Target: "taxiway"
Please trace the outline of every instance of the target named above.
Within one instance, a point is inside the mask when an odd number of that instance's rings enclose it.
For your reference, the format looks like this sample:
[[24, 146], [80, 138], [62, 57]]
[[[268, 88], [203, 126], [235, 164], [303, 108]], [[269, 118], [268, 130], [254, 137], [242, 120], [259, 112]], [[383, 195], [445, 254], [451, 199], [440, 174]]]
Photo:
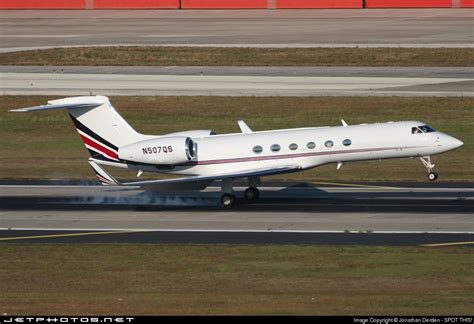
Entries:
[[[338, 76], [330, 74], [331, 69], [326, 68], [322, 69], [323, 73], [318, 73], [318, 69], [313, 69], [314, 75], [288, 75], [292, 69], [278, 69], [280, 75], [245, 75], [239, 71], [236, 75], [204, 74], [205, 67], [200, 74], [138, 74], [96, 73], [94, 68], [81, 70], [93, 73], [77, 73], [77, 68], [49, 68], [50, 73], [27, 72], [27, 68], [20, 68], [20, 72], [2, 72], [16, 70], [12, 67], [2, 69], [0, 81], [0, 95], [60, 95], [64, 96], [97, 94], [106, 95], [126, 95], [130, 96], [141, 95], [185, 96], [202, 95], [237, 96], [378, 96], [474, 96], [474, 74], [471, 68], [462, 73], [455, 68], [451, 73], [444, 72], [441, 77], [433, 75], [429, 68], [424, 69], [432, 76], [413, 76], [414, 72], [406, 72], [410, 77], [403, 76], [403, 72], [397, 74], [385, 68], [385, 73], [376, 75], [379, 70], [372, 68], [372, 74], [359, 75], [341, 76], [342, 68], [333, 69]], [[273, 69], [258, 68], [259, 73], [271, 73]], [[235, 68], [227, 68], [234, 72], [239, 70]], [[112, 69], [102, 68], [102, 70], [114, 71]], [[440, 69], [434, 67], [433, 72]], [[387, 76], [387, 71], [392, 74]]]
[[362, 10], [358, 9], [318, 10], [106, 10], [0, 10], [0, 26], [2, 33], [1, 52], [46, 48], [79, 46], [146, 45], [279, 47], [474, 47], [472, 30], [473, 10], [469, 8], [460, 8], [420, 9], [378, 9]]

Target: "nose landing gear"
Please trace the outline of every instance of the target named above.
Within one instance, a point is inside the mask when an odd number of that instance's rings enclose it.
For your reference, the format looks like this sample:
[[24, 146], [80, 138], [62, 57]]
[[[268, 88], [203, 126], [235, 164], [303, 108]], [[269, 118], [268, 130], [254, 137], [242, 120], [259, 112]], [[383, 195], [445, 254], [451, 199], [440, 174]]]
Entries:
[[431, 162], [430, 156], [421, 156], [420, 159], [424, 166], [427, 168], [428, 172], [428, 179], [431, 181], [433, 181], [437, 179], [438, 177], [438, 173], [434, 171], [434, 169], [435, 165]]
[[437, 179], [438, 178], [438, 174], [435, 172], [433, 171], [428, 174], [428, 179], [431, 181], [433, 181]]

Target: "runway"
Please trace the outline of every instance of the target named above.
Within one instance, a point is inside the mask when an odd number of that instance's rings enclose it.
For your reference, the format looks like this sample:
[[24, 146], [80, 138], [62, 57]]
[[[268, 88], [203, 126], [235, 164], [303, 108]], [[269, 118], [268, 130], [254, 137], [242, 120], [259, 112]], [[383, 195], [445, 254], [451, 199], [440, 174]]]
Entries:
[[[261, 200], [250, 205], [242, 200], [243, 187], [237, 187], [238, 205], [230, 210], [223, 210], [218, 206], [219, 188], [213, 186], [204, 192], [156, 193], [144, 192], [135, 187], [129, 190], [98, 186], [0, 185], [0, 242], [16, 242], [32, 240], [36, 242], [121, 242], [144, 243], [259, 243], [409, 245], [466, 243], [474, 241], [474, 188], [468, 185], [448, 186], [439, 185], [428, 187], [408, 183], [376, 185], [358, 184], [327, 184], [275, 186], [261, 187]], [[23, 238], [14, 240], [10, 237]]]
[[32, 49], [76, 46], [147, 45], [279, 47], [470, 47], [474, 47], [472, 29], [473, 9], [451, 9], [377, 9], [363, 10], [355, 9], [327, 10], [35, 10], [0, 10], [0, 18], [1, 37], [0, 52], [7, 52]]
[[0, 244], [5, 243], [124, 243], [147, 244], [307, 244], [330, 245], [396, 246], [419, 246], [435, 248], [440, 247], [463, 246], [472, 247], [474, 234], [448, 234], [426, 233], [362, 233], [294, 232], [253, 231], [243, 232], [232, 232], [214, 231], [210, 232], [196, 231], [93, 231], [85, 230], [81, 231], [47, 230], [0, 230]]
[[[69, 68], [62, 68], [60, 73], [32, 73], [23, 67], [20, 72], [2, 72], [0, 80], [0, 95], [59, 95], [64, 96], [97, 94], [104, 95], [184, 96], [203, 95], [228, 96], [388, 96], [474, 96], [474, 74], [471, 68], [462, 73], [455, 69], [451, 74], [457, 75], [450, 78], [447, 72], [441, 76], [405, 77], [401, 74], [385, 76], [375, 75], [377, 70], [372, 69], [372, 74], [344, 76], [332, 76], [329, 68], [325, 68], [324, 73], [319, 74], [317, 70], [313, 69], [314, 75], [289, 75], [291, 69], [278, 69], [279, 73], [288, 75], [244, 75], [242, 71], [234, 75], [210, 74], [181, 74], [177, 75], [163, 74], [134, 74], [98, 73], [91, 69], [82, 69], [92, 73], [77, 73], [77, 66], [72, 73], [67, 72]], [[341, 68], [336, 68], [335, 73], [341, 73]], [[259, 68], [259, 73], [265, 73], [265, 69]], [[15, 69], [10, 67], [4, 70], [11, 71]], [[231, 73], [239, 69], [229, 69]], [[430, 68], [425, 68], [426, 72], [430, 73]]]
[[200, 76], [264, 76], [269, 77], [273, 76], [288, 77], [294, 76], [303, 77], [379, 77], [391, 78], [398, 77], [409, 78], [474, 79], [474, 67], [419, 67], [415, 66], [407, 67], [378, 67], [364, 66], [360, 67], [348, 66], [332, 67], [316, 66], [293, 66], [289, 67], [279, 66], [68, 66], [0, 65], [0, 73], [78, 74], [123, 75], [155, 75]]

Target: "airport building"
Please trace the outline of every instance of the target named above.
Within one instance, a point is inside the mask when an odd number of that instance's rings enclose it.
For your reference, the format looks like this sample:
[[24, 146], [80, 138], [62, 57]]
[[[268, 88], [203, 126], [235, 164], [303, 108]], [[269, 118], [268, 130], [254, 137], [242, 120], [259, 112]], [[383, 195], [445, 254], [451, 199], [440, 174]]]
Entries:
[[350, 8], [354, 9], [358, 8], [362, 9], [381, 8], [453, 8], [474, 7], [474, 0], [0, 0], [0, 9], [309, 9]]

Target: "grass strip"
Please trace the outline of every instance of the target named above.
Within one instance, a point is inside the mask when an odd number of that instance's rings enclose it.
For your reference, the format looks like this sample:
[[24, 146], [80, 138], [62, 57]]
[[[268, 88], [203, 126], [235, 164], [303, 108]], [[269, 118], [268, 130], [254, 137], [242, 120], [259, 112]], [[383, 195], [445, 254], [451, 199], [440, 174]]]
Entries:
[[224, 48], [178, 47], [157, 47], [138, 46], [134, 47], [108, 47], [64, 48], [7, 53], [0, 53], [0, 65], [46, 65], [50, 66], [73, 65], [102, 66], [467, 66], [474, 66], [474, 49], [466, 48], [448, 49], [444, 48], [290, 48], [277, 49], [273, 48]]
[[448, 315], [471, 314], [474, 300], [473, 249], [465, 247], [436, 248], [408, 247], [257, 245], [240, 246], [232, 245], [162, 245], [137, 244], [4, 244], [0, 245], [0, 302], [2, 313], [24, 315], [165, 314], [299, 314], [384, 315], [388, 314], [409, 315]]

